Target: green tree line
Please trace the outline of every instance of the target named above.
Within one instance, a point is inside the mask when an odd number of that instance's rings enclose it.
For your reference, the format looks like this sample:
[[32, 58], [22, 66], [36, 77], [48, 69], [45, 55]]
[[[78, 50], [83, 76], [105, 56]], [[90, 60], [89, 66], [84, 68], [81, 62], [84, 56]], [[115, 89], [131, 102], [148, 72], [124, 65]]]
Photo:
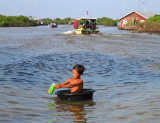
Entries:
[[69, 17], [68, 17], [63, 19], [57, 18], [53, 21], [56, 22], [58, 22], [58, 24], [68, 24], [71, 20], [75, 20]]
[[46, 24], [50, 24], [50, 22], [58, 22], [58, 24], [68, 24], [71, 20], [75, 20], [69, 17], [63, 19], [57, 18], [53, 20], [49, 18], [46, 18], [42, 19], [45, 23]]
[[45, 18], [41, 20], [44, 21], [45, 24], [51, 24], [49, 23], [53, 20], [49, 18]]
[[[112, 26], [116, 26], [117, 25], [117, 21], [119, 20], [114, 20], [110, 18], [102, 17], [104, 18], [98, 18], [97, 20], [97, 24], [100, 25]], [[52, 22], [58, 22], [60, 24], [69, 24], [67, 23], [71, 21], [72, 20], [76, 20], [74, 19], [69, 17], [64, 19], [57, 18]]]
[[148, 22], [160, 22], [160, 15], [156, 15], [152, 17], [151, 17], [146, 21]]
[[[29, 26], [36, 26], [37, 24], [35, 20], [32, 20], [25, 16], [19, 15], [21, 16], [8, 16], [0, 15], [0, 27], [9, 27], [11, 26], [20, 27], [24, 26], [22, 27]], [[58, 18], [54, 19], [54, 21], [52, 19], [48, 18], [41, 19], [43, 20], [45, 24], [50, 24], [51, 21], [55, 22], [58, 22], [58, 24], [68, 24], [70, 21], [75, 20], [75, 19], [69, 17], [62, 19]], [[102, 25], [111, 26], [115, 26], [117, 25], [117, 21], [119, 20], [115, 20], [108, 18], [104, 17], [102, 18], [98, 18], [97, 20], [97, 24]]]
[[114, 20], [110, 18], [102, 17], [103, 18], [98, 18], [97, 21], [98, 25], [112, 26], [117, 26], [117, 21], [119, 20]]
[[24, 26], [22, 27], [27, 26], [35, 26], [36, 25], [36, 21], [32, 20], [31, 21], [28, 17], [20, 15], [21, 16], [8, 16], [0, 15], [0, 27], [11, 27], [9, 26], [16, 27], [20, 27]]

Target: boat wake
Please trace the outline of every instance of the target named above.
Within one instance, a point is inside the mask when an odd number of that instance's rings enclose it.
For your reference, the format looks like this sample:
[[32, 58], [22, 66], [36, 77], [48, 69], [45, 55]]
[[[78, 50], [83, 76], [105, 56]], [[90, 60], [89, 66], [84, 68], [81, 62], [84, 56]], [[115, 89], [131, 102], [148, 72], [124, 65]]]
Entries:
[[74, 34], [74, 30], [71, 31], [63, 32], [65, 34]]

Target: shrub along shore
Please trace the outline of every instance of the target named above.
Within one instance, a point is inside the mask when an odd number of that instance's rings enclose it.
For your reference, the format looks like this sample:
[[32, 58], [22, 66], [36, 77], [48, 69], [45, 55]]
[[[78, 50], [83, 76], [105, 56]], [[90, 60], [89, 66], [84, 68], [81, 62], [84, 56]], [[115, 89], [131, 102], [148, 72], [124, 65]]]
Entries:
[[21, 16], [8, 16], [0, 15], [0, 27], [21, 27], [36, 26], [37, 25], [35, 20], [30, 20], [28, 17], [20, 15]]
[[[34, 20], [30, 19], [27, 17], [22, 15], [18, 16], [10, 16], [0, 15], [0, 27], [21, 27], [34, 26], [38, 26], [39, 24]], [[54, 19], [54, 21], [52, 19], [48, 18], [41, 19], [44, 23], [44, 24], [48, 25], [46, 24], [50, 24], [51, 21], [55, 22], [58, 22], [58, 24], [67, 24], [71, 21], [76, 19], [73, 19], [69, 17], [67, 18], [62, 19], [58, 18]], [[109, 18], [103, 17], [104, 18], [99, 18], [97, 19], [97, 23], [100, 25], [111, 26], [115, 26], [117, 25], [117, 21], [119, 20], [114, 20]]]
[[[117, 21], [119, 20], [114, 20], [110, 18], [102, 17], [104, 18], [97, 18], [97, 24], [99, 25], [112, 26], [117, 26]], [[69, 17], [64, 19], [57, 18], [53, 21], [56, 22], [58, 22], [60, 24], [67, 24], [71, 21], [76, 19], [73, 19]], [[46, 20], [46, 19], [42, 19], [45, 20]], [[48, 21], [49, 20], [47, 20], [47, 21]]]
[[109, 18], [104, 17], [102, 18], [98, 18], [97, 21], [98, 25], [112, 26], [117, 26], [117, 23], [118, 19], [116, 20]]

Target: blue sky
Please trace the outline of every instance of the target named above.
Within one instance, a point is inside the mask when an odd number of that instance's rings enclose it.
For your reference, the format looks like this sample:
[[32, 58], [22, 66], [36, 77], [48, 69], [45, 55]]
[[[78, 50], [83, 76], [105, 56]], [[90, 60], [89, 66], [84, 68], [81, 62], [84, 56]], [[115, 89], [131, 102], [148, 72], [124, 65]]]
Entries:
[[0, 0], [0, 14], [10, 16], [19, 16], [17, 15], [31, 16], [35, 17], [36, 16], [40, 18], [60, 18], [62, 19], [67, 17], [76, 18], [80, 17], [84, 17], [87, 9], [89, 12], [88, 17], [107, 17], [115, 19], [119, 18], [124, 15], [131, 12], [132, 11], [139, 11], [139, 7], [141, 11], [147, 11], [152, 12], [158, 14], [160, 14], [160, 10], [159, 6], [160, 4], [160, 0]]

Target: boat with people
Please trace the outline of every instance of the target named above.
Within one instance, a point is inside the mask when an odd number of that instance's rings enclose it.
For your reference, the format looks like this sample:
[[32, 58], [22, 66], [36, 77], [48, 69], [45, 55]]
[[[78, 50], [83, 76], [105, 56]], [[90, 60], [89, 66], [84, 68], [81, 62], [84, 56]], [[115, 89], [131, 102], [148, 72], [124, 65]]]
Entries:
[[50, 22], [50, 28], [58, 28], [58, 22]]
[[83, 91], [78, 93], [71, 93], [70, 90], [61, 90], [57, 92], [56, 91], [56, 95], [62, 100], [73, 101], [78, 101], [91, 100], [93, 97], [93, 92], [95, 92], [95, 90], [91, 89], [83, 89]]
[[75, 20], [74, 24], [75, 34], [99, 34], [99, 32], [97, 24], [97, 18], [93, 18], [81, 17], [83, 18], [79, 18]]

